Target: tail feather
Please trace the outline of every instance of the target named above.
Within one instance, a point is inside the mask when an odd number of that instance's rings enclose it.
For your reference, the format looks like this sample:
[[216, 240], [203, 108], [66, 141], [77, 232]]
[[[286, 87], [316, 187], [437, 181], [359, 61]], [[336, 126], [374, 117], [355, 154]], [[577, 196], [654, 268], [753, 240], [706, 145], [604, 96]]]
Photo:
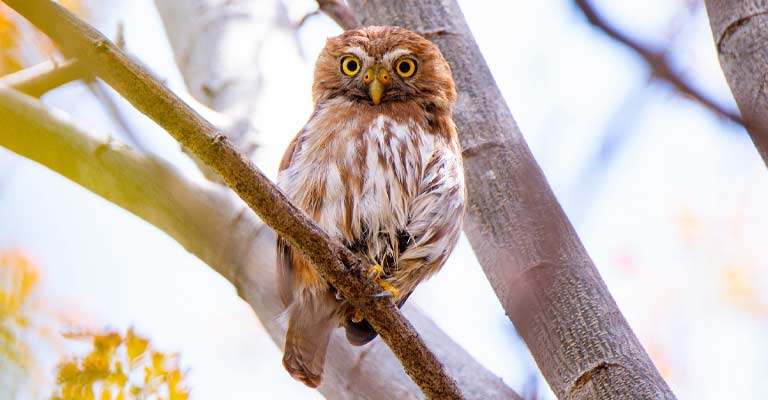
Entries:
[[285, 344], [283, 360], [283, 365], [292, 377], [313, 388], [321, 384], [327, 348], [331, 333], [337, 322], [333, 315], [333, 310], [326, 307], [315, 307], [311, 304], [294, 304], [290, 312], [289, 324]]

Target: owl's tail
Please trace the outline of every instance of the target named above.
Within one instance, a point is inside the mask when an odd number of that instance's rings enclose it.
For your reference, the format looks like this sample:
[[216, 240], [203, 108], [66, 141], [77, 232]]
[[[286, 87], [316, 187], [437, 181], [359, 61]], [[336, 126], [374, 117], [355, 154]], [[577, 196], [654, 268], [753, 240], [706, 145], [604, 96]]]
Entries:
[[290, 311], [288, 330], [286, 336], [283, 360], [283, 365], [292, 377], [310, 387], [315, 388], [321, 383], [327, 347], [331, 333], [338, 322], [334, 316], [334, 309], [320, 299], [309, 299], [294, 305]]

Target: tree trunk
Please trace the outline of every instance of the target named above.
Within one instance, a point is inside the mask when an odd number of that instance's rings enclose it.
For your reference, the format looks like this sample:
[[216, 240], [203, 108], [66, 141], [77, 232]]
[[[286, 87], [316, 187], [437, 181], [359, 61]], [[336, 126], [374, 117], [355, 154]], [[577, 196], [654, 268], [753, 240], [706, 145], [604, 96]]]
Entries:
[[768, 27], [768, 4], [763, 0], [706, 0], [705, 3], [720, 63], [753, 142], [764, 161], [768, 166]]
[[464, 228], [486, 274], [508, 315], [527, 344], [547, 381], [559, 398], [582, 399], [675, 398], [622, 315], [574, 230], [554, 196], [525, 142], [490, 73], [455, 0], [413, 0], [381, 1], [349, 0], [362, 25], [397, 25], [419, 32], [437, 44], [452, 67], [460, 98], [455, 116], [462, 143], [469, 197], [469, 207]]

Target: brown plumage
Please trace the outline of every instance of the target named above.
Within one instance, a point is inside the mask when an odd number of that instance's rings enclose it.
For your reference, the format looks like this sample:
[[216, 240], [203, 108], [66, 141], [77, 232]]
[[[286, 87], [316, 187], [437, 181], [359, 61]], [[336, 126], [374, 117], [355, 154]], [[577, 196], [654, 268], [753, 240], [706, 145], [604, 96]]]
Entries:
[[[382, 287], [383, 294], [391, 295], [400, 306], [420, 282], [434, 273], [443, 265], [458, 239], [464, 210], [465, 191], [460, 146], [452, 117], [456, 94], [450, 69], [437, 47], [419, 35], [403, 29], [390, 27], [369, 27], [346, 32], [328, 40], [316, 63], [313, 90], [314, 111], [308, 122], [289, 146], [280, 165], [279, 186], [329, 234], [372, 265], [381, 265], [382, 274], [374, 277]], [[318, 275], [315, 269], [292, 250], [285, 241], [277, 237], [277, 271], [279, 292], [288, 309], [289, 317], [283, 364], [293, 377], [312, 387], [320, 385], [328, 340], [332, 330], [339, 325], [345, 326], [348, 341], [355, 345], [365, 344], [377, 336], [370, 325]]]

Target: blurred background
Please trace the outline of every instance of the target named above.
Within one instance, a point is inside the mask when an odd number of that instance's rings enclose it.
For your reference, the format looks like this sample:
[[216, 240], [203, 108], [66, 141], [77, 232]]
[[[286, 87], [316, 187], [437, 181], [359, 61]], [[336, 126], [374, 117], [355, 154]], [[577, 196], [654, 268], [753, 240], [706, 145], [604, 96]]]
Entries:
[[[768, 261], [759, 256], [768, 222], [768, 173], [741, 124], [727, 115], [739, 115], [719, 66], [703, 2], [694, 0], [602, 1], [589, 2], [608, 28], [614, 27], [625, 39], [653, 52], [664, 63], [696, 94], [685, 94], [654, 72], [654, 64], [586, 19], [582, 8], [572, 1], [458, 1], [487, 61], [528, 143], [619, 306], [667, 382], [680, 399], [768, 399], [764, 378], [768, 372]], [[166, 369], [178, 371], [192, 399], [229, 398], [321, 398], [320, 394], [292, 380], [280, 365], [281, 351], [274, 345], [248, 305], [239, 298], [230, 284], [161, 231], [45, 168], [0, 148], [0, 399], [45, 399], [67, 380], [62, 368], [74, 359], [98, 353], [90, 342], [126, 352], [146, 351], [167, 360]], [[310, 115], [313, 63], [326, 38], [342, 31], [326, 15], [308, 15], [317, 8], [314, 0], [263, 1], [264, 17], [271, 21], [266, 35], [232, 38], [232, 49], [260, 45], [259, 107], [253, 111], [261, 144], [253, 159], [273, 178], [285, 146]], [[443, 271], [419, 288], [411, 299], [472, 355], [527, 398], [554, 398], [490, 288], [464, 237]], [[44, 103], [61, 109], [86, 129], [167, 159], [194, 179], [203, 179], [177, 143], [103, 84], [74, 82], [44, 95]], [[125, 49], [181, 94], [187, 91], [153, 0], [67, 0], [64, 4], [114, 39], [122, 27]], [[0, 75], [49, 59], [55, 51], [50, 43], [0, 2]]]

